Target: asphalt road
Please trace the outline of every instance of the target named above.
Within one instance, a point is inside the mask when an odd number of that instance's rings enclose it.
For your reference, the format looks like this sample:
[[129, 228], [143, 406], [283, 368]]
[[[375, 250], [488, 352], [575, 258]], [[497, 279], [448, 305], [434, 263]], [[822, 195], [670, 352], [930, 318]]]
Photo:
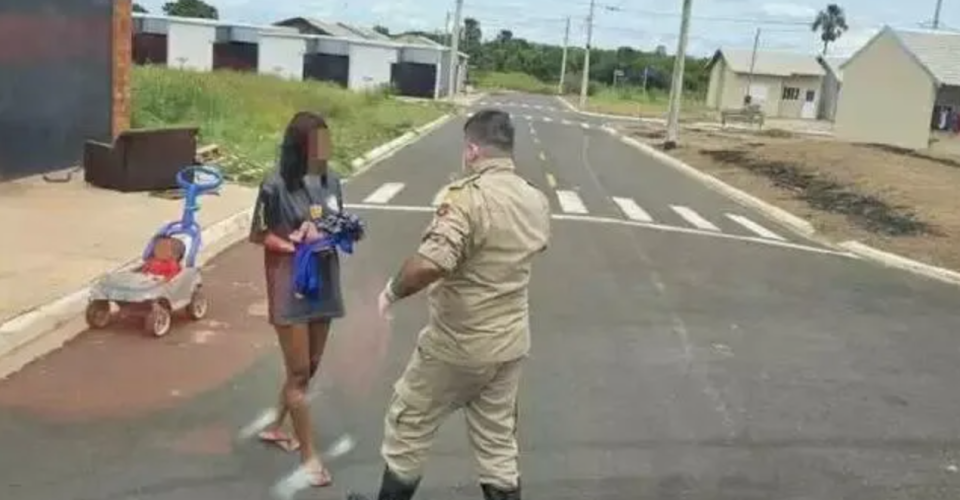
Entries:
[[[574, 114], [535, 108], [560, 105], [543, 97], [497, 97], [528, 108], [530, 119], [517, 112], [519, 171], [547, 192], [555, 204], [554, 242], [535, 269], [532, 296], [534, 349], [523, 385], [521, 409], [524, 483], [526, 498], [610, 500], [715, 499], [731, 500], [954, 499], [960, 495], [960, 415], [957, 289], [825, 250], [617, 143]], [[132, 327], [88, 333], [0, 385], [0, 498], [14, 500], [261, 500], [275, 481], [294, 467], [296, 458], [235, 438], [237, 431], [274, 400], [281, 368], [272, 334], [264, 320], [261, 259], [255, 248], [242, 243], [215, 260], [205, 272], [213, 307], [208, 319], [196, 324], [179, 323], [167, 338], [153, 340]], [[331, 462], [336, 486], [302, 493], [298, 498], [341, 498], [346, 488], [374, 492], [381, 466], [377, 451], [389, 388], [409, 354], [426, 312], [420, 297], [399, 307], [387, 355], [379, 362], [373, 300], [385, 280], [417, 242], [439, 188], [458, 167], [459, 120], [443, 128], [354, 179], [346, 186], [351, 207], [368, 220], [370, 236], [344, 264], [349, 317], [339, 323], [320, 378], [329, 384], [315, 404], [315, 416], [324, 446], [345, 431], [358, 437], [358, 449]], [[420, 499], [478, 498], [462, 421], [455, 418], [444, 428], [432, 454]], [[624, 211], [614, 198], [632, 200], [651, 220], [640, 220], [635, 209]]]

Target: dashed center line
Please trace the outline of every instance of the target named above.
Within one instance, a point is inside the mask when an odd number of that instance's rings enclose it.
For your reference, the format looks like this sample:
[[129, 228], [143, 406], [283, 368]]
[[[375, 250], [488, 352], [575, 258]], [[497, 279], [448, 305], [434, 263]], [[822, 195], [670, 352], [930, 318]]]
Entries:
[[555, 189], [557, 187], [557, 183], [556, 179], [554, 175], [550, 173], [546, 173], [546, 176], [547, 182], [551, 189]]
[[540, 151], [538, 155], [538, 158], [542, 161], [546, 161], [546, 156], [544, 152], [542, 151]]

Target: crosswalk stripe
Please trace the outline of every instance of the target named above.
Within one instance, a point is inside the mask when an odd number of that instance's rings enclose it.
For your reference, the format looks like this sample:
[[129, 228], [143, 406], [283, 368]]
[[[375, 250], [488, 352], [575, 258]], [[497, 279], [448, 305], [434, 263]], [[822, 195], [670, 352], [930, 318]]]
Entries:
[[590, 124], [584, 122], [580, 124], [581, 128], [586, 130], [591, 128]]
[[562, 119], [561, 122], [564, 125], [572, 125], [572, 123], [571, 121], [566, 119]]
[[762, 237], [782, 241], [786, 241], [783, 237], [777, 234], [754, 222], [746, 217], [734, 214], [727, 213], [726, 216], [751, 231]]
[[636, 203], [632, 198], [613, 197], [612, 199], [618, 206], [628, 219], [644, 222], [653, 222], [652, 217], [638, 205]]
[[528, 120], [532, 120], [532, 115], [523, 115], [524, 119]]
[[552, 118], [548, 117], [544, 117], [542, 118], [544, 122], [552, 122], [553, 120]]
[[383, 204], [388, 202], [405, 187], [405, 183], [397, 183], [389, 182], [391, 183], [386, 183], [380, 186], [372, 193], [364, 199], [363, 203], [378, 204]]
[[702, 217], [696, 212], [688, 207], [682, 206], [671, 205], [671, 208], [679, 215], [692, 225], [700, 229], [711, 231], [720, 231], [720, 229], [716, 226]]
[[588, 212], [585, 206], [579, 196], [575, 192], [566, 190], [557, 190], [556, 192], [561, 209], [566, 213], [583, 214], [587, 214]]

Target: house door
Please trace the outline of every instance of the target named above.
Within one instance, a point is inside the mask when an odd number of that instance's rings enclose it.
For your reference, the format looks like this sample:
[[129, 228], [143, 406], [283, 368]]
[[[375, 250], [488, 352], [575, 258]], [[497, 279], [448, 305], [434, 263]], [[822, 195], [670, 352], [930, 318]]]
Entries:
[[816, 118], [816, 108], [815, 104], [816, 92], [813, 90], [807, 90], [806, 92], [805, 99], [802, 105], [801, 112], [801, 118], [806, 119], [812, 119]]

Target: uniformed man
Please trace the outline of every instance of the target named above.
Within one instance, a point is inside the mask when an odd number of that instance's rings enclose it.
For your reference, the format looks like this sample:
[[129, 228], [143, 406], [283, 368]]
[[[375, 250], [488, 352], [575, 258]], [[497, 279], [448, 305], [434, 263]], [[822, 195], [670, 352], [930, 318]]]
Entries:
[[392, 304], [429, 286], [429, 323], [420, 333], [417, 346], [395, 388], [385, 420], [385, 432], [381, 453], [386, 463], [378, 500], [410, 500], [418, 487], [426, 455], [442, 422], [454, 411], [463, 409], [483, 495], [488, 500], [520, 500], [517, 431], [517, 395], [522, 365], [530, 346], [528, 288], [533, 258], [547, 247], [550, 231], [550, 208], [546, 195], [518, 175], [513, 164], [514, 128], [508, 114], [497, 110], [483, 110], [471, 117], [464, 126], [464, 178], [447, 186], [447, 195], [424, 233], [417, 253], [406, 260], [398, 274], [389, 281], [380, 297], [380, 312], [385, 315]]

